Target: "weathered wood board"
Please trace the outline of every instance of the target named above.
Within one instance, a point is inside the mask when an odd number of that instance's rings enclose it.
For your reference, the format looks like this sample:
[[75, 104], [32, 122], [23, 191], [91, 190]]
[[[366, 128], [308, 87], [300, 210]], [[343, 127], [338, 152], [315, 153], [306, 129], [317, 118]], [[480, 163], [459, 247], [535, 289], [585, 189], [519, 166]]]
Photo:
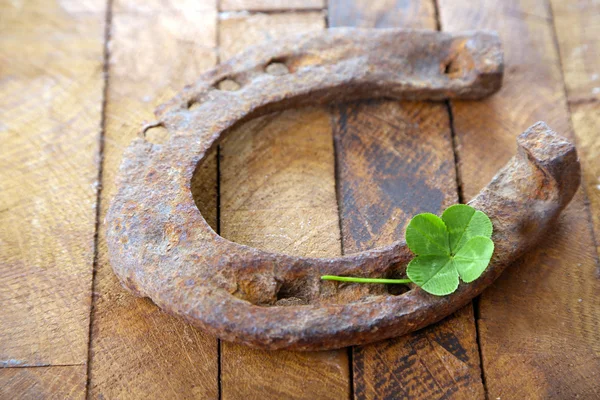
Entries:
[[[144, 121], [152, 122], [154, 108], [171, 97], [187, 83], [193, 81], [201, 72], [216, 64], [216, 31], [217, 15], [215, 2], [182, 3], [178, 2], [140, 2], [132, 0], [116, 0], [113, 5], [110, 33], [108, 76], [105, 118], [105, 128], [100, 220], [103, 221], [110, 200], [115, 193], [114, 183], [122, 152], [138, 133]], [[90, 380], [89, 392], [92, 398], [218, 398], [218, 348], [216, 339], [162, 312], [148, 300], [135, 298], [124, 290], [114, 275], [108, 261], [104, 230], [100, 229], [97, 272], [95, 278], [95, 297], [91, 337]], [[214, 161], [205, 167], [204, 191], [205, 215], [216, 219], [216, 165]], [[150, 130], [146, 133], [151, 140], [159, 140], [163, 132], [159, 128]]]
[[0, 9], [0, 398], [70, 396], [81, 399], [85, 392], [87, 355], [99, 164], [98, 160], [102, 102], [104, 80], [102, 74], [104, 43], [105, 1], [89, 1], [84, 4], [65, 2], [32, 1], [28, 2], [2, 2]]
[[600, 253], [600, 44], [598, 40], [600, 33], [600, 2], [587, 0], [564, 1], [551, 0], [555, 33], [559, 47], [564, 81], [571, 115], [571, 119], [579, 151], [583, 170], [583, 183], [590, 205], [597, 249]]

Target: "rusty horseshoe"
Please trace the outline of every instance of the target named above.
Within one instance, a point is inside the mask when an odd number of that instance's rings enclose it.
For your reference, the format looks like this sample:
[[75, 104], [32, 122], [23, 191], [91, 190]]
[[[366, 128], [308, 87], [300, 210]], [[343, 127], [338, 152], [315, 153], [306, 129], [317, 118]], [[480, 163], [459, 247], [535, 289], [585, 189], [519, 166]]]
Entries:
[[506, 267], [536, 243], [572, 198], [580, 182], [580, 171], [575, 146], [539, 122], [518, 137], [518, 153], [469, 204], [485, 212], [493, 222], [496, 249], [490, 265], [476, 282], [460, 285], [456, 292], [446, 297], [435, 297], [416, 287], [400, 295], [367, 293], [357, 285], [321, 281], [319, 277], [324, 274], [372, 277], [401, 277], [412, 256], [403, 240], [381, 248], [336, 258], [306, 258], [266, 252], [228, 241], [214, 232], [197, 209], [191, 191], [191, 179], [203, 158], [233, 126], [254, 117], [285, 108], [369, 98], [409, 99], [413, 100], [476, 99], [489, 95], [500, 89], [503, 69], [502, 51], [497, 35], [487, 32], [445, 33], [424, 31], [334, 29], [259, 46], [213, 69], [157, 110], [158, 123], [171, 134], [164, 144], [151, 143], [140, 136], [125, 151], [118, 178], [118, 191], [106, 216], [107, 238], [112, 266], [123, 285], [136, 295], [149, 297], [164, 311], [181, 316], [194, 325], [221, 338], [260, 348], [308, 350], [329, 349], [372, 342], [417, 330], [456, 311], [484, 290]]

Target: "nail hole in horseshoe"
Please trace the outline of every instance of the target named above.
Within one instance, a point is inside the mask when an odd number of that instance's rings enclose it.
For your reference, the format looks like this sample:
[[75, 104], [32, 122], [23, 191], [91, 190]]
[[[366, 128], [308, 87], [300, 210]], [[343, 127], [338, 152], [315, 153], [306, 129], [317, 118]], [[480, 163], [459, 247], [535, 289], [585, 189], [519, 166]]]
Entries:
[[[411, 289], [410, 285], [400, 284], [385, 284], [385, 292], [391, 295], [397, 296], [403, 294], [407, 292]], [[390, 279], [406, 279], [405, 268], [403, 268], [401, 264], [396, 264], [389, 269], [387, 274], [386, 274], [385, 278]]]
[[200, 105], [200, 101], [199, 103], [196, 99], [192, 99], [188, 101], [187, 105], [187, 109], [191, 111], [199, 107]]
[[271, 75], [278, 76], [286, 75], [290, 72], [288, 67], [287, 66], [283, 61], [284, 60], [273, 60], [266, 66], [265, 71], [265, 72]]
[[240, 89], [241, 85], [237, 82], [234, 80], [229, 78], [225, 78], [215, 84], [216, 88], [222, 91], [236, 91]]
[[460, 66], [456, 57], [453, 57], [444, 64], [442, 66], [442, 72], [446, 75], [451, 79], [453, 79], [459, 76], [461, 72], [461, 70]]
[[398, 284], [387, 284], [386, 283], [385, 288], [388, 294], [396, 296], [401, 295], [409, 291], [410, 287], [406, 285]]
[[168, 130], [160, 123], [156, 123], [154, 124], [150, 124], [145, 127], [142, 132], [144, 139], [149, 142], [155, 144], [162, 144], [166, 142], [170, 136]]
[[277, 298], [276, 305], [280, 306], [297, 305], [308, 304], [310, 296], [310, 288], [311, 286], [308, 278], [304, 277], [299, 279], [282, 283], [282, 284], [277, 293]]

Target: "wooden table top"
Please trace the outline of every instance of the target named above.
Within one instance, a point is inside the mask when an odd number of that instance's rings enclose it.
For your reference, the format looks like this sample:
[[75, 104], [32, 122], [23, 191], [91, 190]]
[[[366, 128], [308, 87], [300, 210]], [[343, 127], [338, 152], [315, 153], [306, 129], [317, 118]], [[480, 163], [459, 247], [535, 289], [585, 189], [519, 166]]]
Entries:
[[[31, 0], [0, 3], [0, 398], [197, 399], [343, 399], [347, 398], [474, 399], [600, 399], [600, 273], [594, 229], [600, 237], [600, 4], [597, 0], [330, 0], [187, 0]], [[541, 246], [508, 269], [481, 297], [451, 317], [414, 334], [362, 347], [311, 353], [258, 351], [218, 340], [162, 312], [148, 300], [135, 298], [121, 288], [108, 263], [103, 223], [122, 152], [145, 121], [153, 121], [153, 109], [202, 72], [251, 45], [290, 34], [324, 29], [328, 26], [393, 27], [447, 30], [493, 29], [499, 33], [505, 46], [506, 68], [503, 90], [485, 101], [437, 103], [373, 101], [287, 111], [262, 117], [237, 128], [203, 167], [193, 191], [198, 205], [213, 227], [226, 238], [258, 248], [298, 255], [333, 256], [380, 246], [402, 237], [408, 218], [421, 211], [438, 213], [450, 204], [469, 200], [515, 152], [515, 136], [539, 119], [577, 142], [584, 173], [583, 187]], [[164, 134], [157, 127], [149, 135]]]

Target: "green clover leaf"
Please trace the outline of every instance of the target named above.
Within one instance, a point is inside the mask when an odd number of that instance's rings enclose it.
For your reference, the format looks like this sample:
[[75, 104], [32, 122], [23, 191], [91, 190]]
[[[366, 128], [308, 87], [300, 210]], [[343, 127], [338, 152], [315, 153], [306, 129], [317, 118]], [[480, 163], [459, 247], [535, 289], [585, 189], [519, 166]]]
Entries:
[[429, 213], [419, 214], [411, 220], [406, 230], [406, 239], [408, 247], [417, 256], [407, 265], [407, 276], [415, 283], [430, 294], [441, 296], [453, 293], [459, 285], [459, 277], [465, 282], [472, 282], [480, 276], [488, 265], [494, 250], [494, 245], [491, 239], [492, 231], [492, 224], [490, 220], [484, 213], [469, 206], [458, 204], [450, 207], [444, 211], [441, 218]]
[[442, 219], [446, 226], [449, 236], [449, 244], [451, 252], [455, 252], [465, 245], [468, 240], [475, 236], [484, 236], [490, 238], [493, 230], [491, 221], [483, 212], [476, 210], [470, 206], [462, 204], [457, 204], [446, 209], [442, 215]]

